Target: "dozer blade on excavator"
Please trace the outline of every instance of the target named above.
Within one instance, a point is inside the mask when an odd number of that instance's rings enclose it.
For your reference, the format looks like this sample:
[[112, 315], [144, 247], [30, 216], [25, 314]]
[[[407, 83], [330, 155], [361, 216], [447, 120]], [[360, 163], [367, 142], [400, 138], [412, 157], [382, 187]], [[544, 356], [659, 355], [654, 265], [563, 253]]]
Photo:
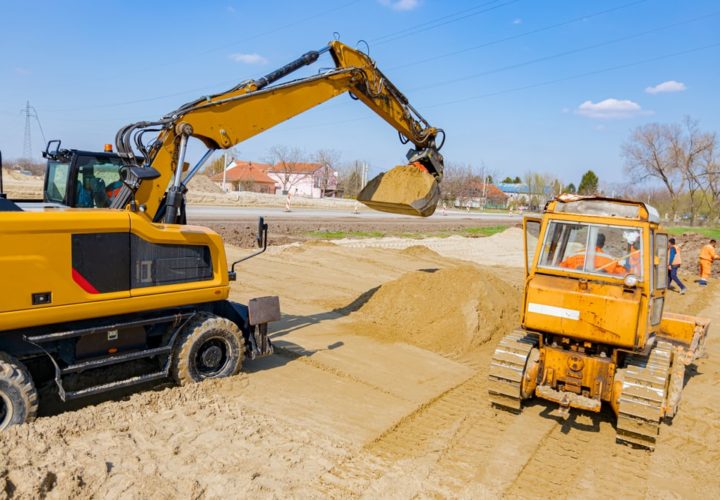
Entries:
[[440, 190], [437, 179], [422, 166], [418, 164], [411, 164], [398, 166], [387, 172], [380, 174], [367, 183], [358, 195], [357, 200], [372, 209], [390, 213], [427, 217], [433, 214], [440, 199]]

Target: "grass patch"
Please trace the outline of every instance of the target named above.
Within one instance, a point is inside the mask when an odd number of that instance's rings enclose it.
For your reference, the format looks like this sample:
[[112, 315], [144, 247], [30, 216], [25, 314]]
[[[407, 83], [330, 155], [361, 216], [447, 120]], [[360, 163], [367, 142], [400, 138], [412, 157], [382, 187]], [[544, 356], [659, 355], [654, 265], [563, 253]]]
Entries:
[[475, 237], [484, 237], [491, 236], [498, 233], [502, 232], [509, 227], [504, 225], [500, 225], [498, 226], [470, 227], [464, 229], [459, 232], [463, 235]]
[[485, 237], [493, 235], [503, 231], [510, 226], [499, 225], [497, 226], [473, 227], [464, 228], [453, 230], [444, 230], [421, 232], [405, 232], [397, 233], [393, 232], [369, 231], [311, 231], [304, 234], [309, 238], [327, 240], [332, 240], [348, 238], [358, 239], [369, 238], [395, 237], [412, 239], [435, 238], [446, 238], [455, 235], [467, 237]]
[[685, 233], [695, 233], [700, 234], [708, 238], [720, 240], [720, 228], [693, 227], [685, 226], [676, 226], [674, 227], [668, 227], [667, 229], [668, 233], [679, 236]]

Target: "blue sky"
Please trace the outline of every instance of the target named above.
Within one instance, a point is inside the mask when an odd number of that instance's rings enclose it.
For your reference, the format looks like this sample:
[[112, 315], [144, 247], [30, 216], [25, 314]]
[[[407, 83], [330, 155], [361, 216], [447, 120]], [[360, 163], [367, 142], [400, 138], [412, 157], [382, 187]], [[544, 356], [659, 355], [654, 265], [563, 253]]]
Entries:
[[[634, 128], [647, 122], [678, 122], [685, 114], [697, 119], [704, 130], [720, 131], [720, 5], [717, 1], [587, 0], [562, 1], [502, 0], [458, 1], [420, 0], [355, 0], [154, 2], [127, 1], [46, 1], [28, 2], [0, 0], [0, 146], [6, 158], [22, 156], [25, 120], [20, 111], [28, 99], [37, 111], [46, 139], [60, 138], [67, 147], [96, 150], [114, 139], [115, 131], [131, 122], [157, 118], [196, 97], [226, 89], [245, 79], [260, 76], [312, 49], [319, 49], [338, 32], [342, 41], [352, 46], [364, 39], [378, 65], [431, 123], [446, 130], [445, 161], [486, 166], [500, 175], [521, 175], [530, 170], [552, 173], [576, 185], [585, 169], [594, 169], [605, 182], [625, 181], [620, 146]], [[301, 148], [310, 153], [320, 149], [337, 149], [344, 161], [366, 160], [373, 173], [402, 163], [406, 147], [399, 144], [395, 131], [361, 104], [343, 95], [237, 146], [241, 158], [262, 161], [273, 144]], [[37, 124], [32, 123], [33, 155], [39, 158], [43, 143]], [[302, 74], [311, 74], [332, 64], [328, 56]]]

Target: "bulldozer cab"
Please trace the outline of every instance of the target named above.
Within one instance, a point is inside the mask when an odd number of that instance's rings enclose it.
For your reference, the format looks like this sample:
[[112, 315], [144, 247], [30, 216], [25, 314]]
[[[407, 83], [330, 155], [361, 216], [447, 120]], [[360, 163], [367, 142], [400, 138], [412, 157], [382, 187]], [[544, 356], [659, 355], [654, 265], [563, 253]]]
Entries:
[[555, 200], [549, 203], [542, 217], [529, 217], [524, 220], [527, 275], [523, 326], [528, 329], [634, 349], [644, 346], [649, 336], [658, 331], [664, 303], [664, 292], [667, 286], [667, 235], [659, 230], [657, 212], [643, 204], [616, 200], [583, 198], [572, 201]]
[[[124, 164], [118, 155], [110, 152], [89, 152], [85, 151], [60, 149], [60, 141], [51, 141], [43, 155], [48, 160], [43, 192], [43, 202], [79, 208], [104, 208], [109, 207], [112, 200], [117, 194], [122, 186], [121, 168]], [[50, 150], [53, 143], [57, 144], [54, 150]]]

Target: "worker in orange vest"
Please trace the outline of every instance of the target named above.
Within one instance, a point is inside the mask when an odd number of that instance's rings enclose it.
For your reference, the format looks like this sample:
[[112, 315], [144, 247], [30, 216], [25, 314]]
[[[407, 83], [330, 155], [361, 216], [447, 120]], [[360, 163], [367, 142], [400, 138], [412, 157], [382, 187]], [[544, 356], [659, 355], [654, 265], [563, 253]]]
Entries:
[[[599, 233], [596, 238], [594, 265], [594, 269], [588, 269], [591, 271], [598, 271], [610, 274], [622, 276], [627, 275], [627, 270], [615, 259], [610, 255], [606, 254], [603, 249], [606, 239], [604, 233]], [[585, 250], [582, 251], [568, 257], [559, 264], [562, 267], [572, 269], [583, 269], [585, 262]]]
[[707, 286], [707, 279], [711, 276], [712, 264], [714, 260], [720, 260], [720, 255], [717, 254], [715, 249], [716, 243], [716, 239], [711, 239], [709, 243], [702, 248], [699, 255], [699, 270], [701, 276], [698, 282], [701, 286]]
[[686, 293], [686, 286], [679, 280], [677, 273], [682, 263], [682, 260], [679, 248], [677, 247], [675, 238], [670, 238], [668, 242], [669, 257], [668, 260], [668, 279], [669, 287], [671, 290], [673, 281], [679, 285], [681, 295]]

